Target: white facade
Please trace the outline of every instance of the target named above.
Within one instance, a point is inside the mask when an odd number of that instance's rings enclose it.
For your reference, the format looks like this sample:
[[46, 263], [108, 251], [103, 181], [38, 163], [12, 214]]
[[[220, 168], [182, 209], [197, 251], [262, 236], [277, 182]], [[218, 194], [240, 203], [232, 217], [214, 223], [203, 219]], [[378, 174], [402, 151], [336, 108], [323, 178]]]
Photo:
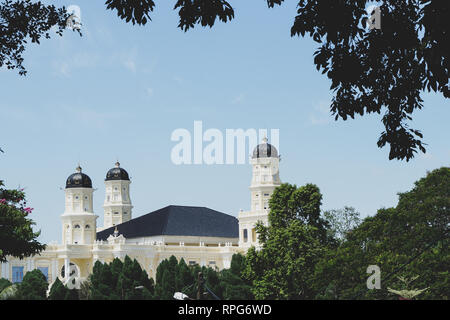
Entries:
[[[77, 244], [92, 244], [96, 239], [96, 220], [98, 217], [93, 212], [93, 189], [84, 187], [74, 188], [65, 188], [65, 212], [61, 215], [62, 225], [62, 245]], [[78, 166], [76, 170], [81, 174], [82, 168]]]
[[[258, 220], [267, 225], [269, 212], [268, 201], [275, 188], [281, 184], [279, 177], [279, 157], [274, 147], [271, 156], [260, 155], [251, 159], [252, 177], [250, 188], [251, 196], [251, 211], [239, 213], [239, 237], [231, 238], [165, 235], [127, 239], [118, 233], [114, 233], [105, 241], [96, 241], [96, 221], [98, 217], [93, 213], [93, 188], [89, 177], [83, 174], [79, 166], [77, 172], [68, 178], [65, 191], [65, 210], [61, 216], [62, 226], [62, 242], [49, 244], [41, 254], [21, 260], [8, 256], [8, 263], [1, 263], [0, 276], [13, 281], [23, 276], [27, 272], [39, 267], [48, 277], [50, 284], [58, 277], [66, 284], [75, 283], [75, 288], [89, 276], [96, 261], [108, 263], [115, 258], [123, 259], [126, 255], [138, 261], [151, 277], [155, 277], [156, 269], [160, 262], [174, 255], [178, 260], [182, 258], [189, 264], [197, 264], [221, 269], [230, 267], [232, 255], [236, 253], [244, 253], [252, 246], [258, 247], [257, 236], [254, 229]], [[130, 181], [127, 174], [125, 178], [105, 179], [106, 196], [104, 203], [104, 226], [100, 230], [131, 220]], [[267, 148], [267, 139], [256, 148]], [[115, 168], [120, 168], [118, 162]]]
[[[264, 225], [268, 226], [269, 203], [270, 197], [277, 186], [281, 185], [279, 174], [279, 163], [280, 159], [275, 149], [274, 155], [269, 156], [263, 155], [255, 156], [250, 160], [252, 167], [252, 178], [250, 187], [251, 197], [251, 211], [240, 211], [238, 216], [239, 222], [239, 246], [246, 249], [252, 246], [258, 247], [259, 245], [255, 228], [258, 221], [261, 221]], [[262, 144], [257, 147], [268, 145], [267, 139], [265, 137]]]
[[[130, 180], [105, 180], [105, 198], [103, 207], [104, 209], [104, 224], [103, 228], [99, 228], [98, 232], [99, 231], [128, 221], [132, 219], [132, 208], [133, 208], [130, 197]], [[120, 169], [120, 163], [116, 161], [115, 167]]]

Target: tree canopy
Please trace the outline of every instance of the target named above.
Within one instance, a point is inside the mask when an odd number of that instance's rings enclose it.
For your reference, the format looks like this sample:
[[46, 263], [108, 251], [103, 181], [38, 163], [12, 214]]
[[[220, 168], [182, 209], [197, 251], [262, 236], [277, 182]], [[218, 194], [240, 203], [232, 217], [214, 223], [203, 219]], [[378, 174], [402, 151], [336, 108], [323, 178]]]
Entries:
[[45, 249], [45, 246], [37, 241], [40, 231], [34, 233], [32, 226], [36, 223], [27, 216], [32, 213], [33, 208], [27, 207], [25, 196], [23, 189], [19, 190], [15, 189], [10, 190], [3, 188], [3, 181], [0, 180], [0, 262], [5, 262], [7, 255], [17, 257], [21, 259], [38, 253]]
[[26, 273], [24, 277], [22, 282], [18, 285], [18, 289], [16, 295], [16, 299], [27, 300], [44, 300], [47, 298], [46, 294], [48, 286], [47, 280], [45, 276], [39, 269], [35, 269]]
[[89, 277], [89, 288], [85, 288], [89, 291], [87, 298], [95, 300], [147, 300], [153, 298], [154, 288], [154, 284], [153, 279], [149, 278], [147, 272], [141, 268], [139, 262], [135, 259], [131, 260], [130, 256], [125, 256], [123, 263], [119, 258], [115, 258], [110, 264], [104, 264], [98, 261], [94, 265], [92, 274]]
[[202, 273], [204, 281], [203, 288], [200, 290], [205, 293], [200, 299], [208, 299], [212, 300], [217, 298], [225, 300], [245, 300], [253, 298], [250, 288], [250, 283], [242, 278], [242, 274], [245, 264], [245, 257], [240, 254], [233, 254], [231, 262], [231, 268], [219, 271], [210, 267], [203, 266], [201, 267], [197, 264], [188, 266], [182, 258], [179, 262], [174, 256], [164, 260], [158, 265], [156, 274], [155, 299], [172, 300], [175, 292], [180, 292], [184, 293], [191, 299], [197, 299], [198, 287], [198, 273]]
[[0, 278], [0, 293], [6, 288], [12, 285], [12, 284], [9, 280], [2, 278]]
[[[381, 30], [368, 30], [366, 25], [368, 0], [355, 0], [337, 1], [333, 0], [313, 1], [300, 0], [291, 31], [292, 36], [309, 36], [320, 45], [313, 58], [315, 66], [331, 80], [331, 88], [335, 94], [330, 108], [336, 119], [345, 119], [368, 113], [380, 113], [384, 110], [383, 122], [385, 129], [378, 141], [378, 147], [390, 146], [389, 159], [411, 159], [418, 150], [425, 152], [422, 133], [418, 130], [409, 128], [407, 121], [412, 120], [412, 112], [423, 107], [421, 93], [425, 90], [438, 92], [448, 99], [450, 95], [448, 80], [449, 53], [446, 47], [450, 27], [446, 20], [450, 12], [450, 4], [446, 1], [416, 0], [406, 1], [386, 0], [380, 7], [382, 22]], [[69, 16], [63, 7], [58, 9], [53, 6], [45, 6], [39, 2], [6, 0], [0, 7], [0, 67], [5, 64], [9, 69], [18, 68], [21, 75], [26, 73], [21, 55], [24, 50], [27, 38], [38, 43], [41, 36], [50, 37], [48, 32], [52, 26], [58, 26], [58, 33], [62, 34]], [[227, 22], [234, 18], [234, 10], [230, 3], [224, 0], [178, 0], [173, 8], [179, 13], [178, 27], [186, 31], [198, 25], [212, 27], [216, 21]], [[143, 25], [152, 20], [150, 16], [156, 5], [153, 0], [132, 1], [106, 0], [106, 8], [116, 12], [119, 18], [134, 24]], [[282, 4], [285, 0], [266, 0], [269, 8]]]
[[256, 299], [311, 299], [315, 296], [311, 283], [314, 270], [316, 264], [324, 253], [327, 246], [330, 242], [326, 233], [327, 223], [320, 216], [320, 210], [322, 195], [317, 185], [309, 184], [299, 187], [285, 183], [276, 188], [271, 197], [270, 201], [269, 226], [258, 223], [257, 228], [258, 238], [262, 247], [259, 251], [254, 247], [250, 248], [246, 257], [246, 268], [243, 274], [245, 278], [251, 281], [252, 286], [251, 290]]
[[[414, 188], [410, 191], [399, 194], [399, 200], [396, 207], [379, 209], [375, 216], [365, 218], [362, 223], [351, 231], [345, 240], [339, 247], [328, 250], [316, 267], [315, 284], [317, 291], [321, 292], [322, 297], [344, 299], [365, 299], [369, 298], [386, 299], [391, 299], [396, 297], [387, 291], [387, 287], [404, 290], [401, 278], [416, 279], [413, 284], [417, 289], [429, 288], [417, 298], [426, 299], [447, 299], [450, 291], [450, 277], [448, 267], [450, 263], [449, 238], [450, 212], [450, 168], [441, 168], [428, 173], [427, 176], [417, 181]], [[366, 271], [369, 265], [378, 265], [381, 270], [381, 290], [370, 291], [365, 287], [368, 275]]]
[[[450, 168], [444, 167], [427, 173], [425, 177], [418, 180], [410, 191], [399, 193], [399, 201], [395, 207], [379, 209], [376, 215], [367, 217], [360, 221], [358, 212], [351, 207], [321, 212], [322, 195], [317, 185], [309, 184], [299, 187], [286, 183], [275, 189], [270, 200], [269, 226], [258, 223], [256, 227], [261, 248], [249, 248], [246, 256], [234, 253], [229, 269], [218, 270], [210, 267], [196, 265], [187, 265], [183, 258], [179, 261], [173, 256], [160, 262], [156, 271], [156, 284], [141, 267], [138, 261], [127, 256], [122, 261], [117, 258], [108, 264], [97, 261], [88, 280], [83, 283], [80, 290], [69, 290], [57, 279], [51, 287], [49, 299], [54, 300], [70, 299], [125, 300], [157, 299], [172, 300], [175, 292], [181, 292], [196, 300], [199, 289], [198, 274], [202, 273], [203, 281], [200, 285], [201, 299], [398, 299], [398, 297], [420, 299], [448, 299], [450, 290], [450, 276], [448, 268], [450, 264], [449, 238], [450, 212]], [[26, 273], [22, 283], [13, 285], [7, 280], [0, 279], [1, 299], [45, 299], [47, 281], [41, 271], [35, 270]], [[371, 265], [377, 265], [381, 271], [381, 290], [369, 290], [366, 286], [368, 277], [367, 268]]]
[[11, 1], [13, 0], [4, 0], [0, 5], [0, 67], [5, 66], [9, 69], [17, 69], [20, 75], [26, 75], [27, 72], [23, 64], [24, 59], [22, 55], [28, 42], [39, 44], [42, 37], [47, 39], [50, 38], [50, 31], [53, 27], [57, 28], [56, 33], [62, 35], [70, 15], [69, 15], [64, 7], [58, 9], [53, 5], [45, 5], [40, 2], [33, 2], [29, 0]]
[[[447, 299], [450, 291], [450, 276], [448, 268], [450, 264], [449, 238], [450, 212], [450, 168], [443, 167], [429, 172], [427, 176], [417, 181], [413, 189], [407, 192], [399, 193], [399, 200], [396, 207], [379, 209], [376, 215], [367, 217], [360, 221], [358, 212], [350, 206], [340, 210], [330, 210], [320, 214], [321, 200], [322, 196], [318, 187], [310, 184], [300, 187], [284, 183], [274, 191], [270, 201], [269, 227], [259, 223], [257, 227], [258, 237], [261, 245], [260, 249], [250, 248], [245, 259], [245, 268], [242, 274], [243, 278], [250, 281], [250, 289], [256, 299], [398, 299], [399, 294], [409, 298], [412, 294], [417, 299]], [[381, 271], [381, 290], [369, 290], [366, 285], [369, 275], [366, 271], [370, 265], [377, 265]]]
[[324, 218], [327, 222], [329, 224], [328, 231], [330, 237], [335, 239], [341, 241], [345, 240], [348, 234], [356, 227], [361, 223], [360, 214], [355, 208], [346, 206], [342, 209], [336, 209], [328, 210], [323, 213]]
[[64, 285], [59, 279], [58, 276], [50, 288], [49, 296], [49, 300], [65, 300], [67, 294], [69, 289], [66, 287]]
[[[377, 143], [379, 147], [390, 146], [389, 159], [411, 160], [418, 151], [425, 152], [425, 145], [422, 141], [423, 136], [420, 131], [409, 127], [413, 112], [423, 107], [422, 93], [426, 90], [440, 93], [446, 98], [450, 97], [448, 76], [449, 66], [449, 51], [447, 47], [450, 25], [446, 22], [450, 12], [449, 1], [413, 0], [404, 1], [386, 0], [379, 6], [381, 15], [381, 29], [368, 30], [367, 25], [368, 14], [365, 9], [373, 1], [365, 0], [299, 0], [296, 13], [290, 32], [291, 36], [309, 36], [319, 45], [314, 55], [314, 63], [317, 69], [327, 76], [331, 82], [330, 88], [334, 93], [330, 109], [336, 120], [345, 120], [369, 113], [384, 113], [382, 120], [385, 128]], [[26, 74], [22, 55], [28, 38], [37, 43], [42, 36], [50, 38], [49, 29], [57, 26], [57, 33], [61, 35], [69, 17], [64, 7], [46, 6], [39, 2], [34, 3], [29, 0], [4, 0], [0, 7], [0, 67], [5, 65], [10, 69], [18, 68], [21, 75]], [[179, 16], [178, 28], [187, 31], [197, 25], [212, 27], [216, 21], [228, 22], [235, 17], [234, 9], [227, 0], [177, 0], [174, 6]], [[106, 8], [116, 13], [119, 18], [137, 25], [147, 25], [157, 4], [152, 0], [131, 1], [115, 0], [106, 0]], [[266, 0], [268, 8], [283, 4], [284, 0]]]

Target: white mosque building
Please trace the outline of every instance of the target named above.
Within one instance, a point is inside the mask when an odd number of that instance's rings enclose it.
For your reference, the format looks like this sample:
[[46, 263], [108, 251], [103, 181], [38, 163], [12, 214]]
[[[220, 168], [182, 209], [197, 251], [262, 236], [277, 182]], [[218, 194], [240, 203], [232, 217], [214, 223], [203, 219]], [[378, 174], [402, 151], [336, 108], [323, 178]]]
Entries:
[[39, 254], [22, 260], [8, 256], [8, 262], [1, 264], [1, 276], [15, 283], [21, 282], [25, 273], [34, 269], [40, 269], [51, 284], [58, 277], [65, 283], [73, 283], [77, 286], [90, 275], [96, 260], [107, 264], [115, 258], [123, 259], [126, 255], [138, 261], [151, 277], [155, 278], [156, 269], [161, 261], [173, 255], [178, 259], [182, 258], [190, 265], [196, 264], [221, 269], [230, 267], [231, 258], [234, 253], [244, 253], [252, 246], [259, 246], [255, 228], [256, 222], [261, 221], [267, 225], [269, 209], [268, 201], [275, 188], [281, 184], [279, 176], [279, 152], [266, 139], [254, 149], [251, 159], [252, 170], [251, 193], [251, 210], [246, 212], [240, 211], [237, 219], [233, 216], [204, 207], [171, 205], [133, 219], [130, 192], [131, 182], [127, 171], [117, 162], [114, 167], [107, 172], [105, 180], [106, 193], [104, 203], [104, 225], [100, 227], [96, 222], [98, 217], [93, 211], [93, 191], [92, 182], [88, 175], [82, 172], [80, 165], [66, 180], [65, 195], [65, 210], [61, 216], [62, 238], [61, 244], [48, 244], [45, 250]]

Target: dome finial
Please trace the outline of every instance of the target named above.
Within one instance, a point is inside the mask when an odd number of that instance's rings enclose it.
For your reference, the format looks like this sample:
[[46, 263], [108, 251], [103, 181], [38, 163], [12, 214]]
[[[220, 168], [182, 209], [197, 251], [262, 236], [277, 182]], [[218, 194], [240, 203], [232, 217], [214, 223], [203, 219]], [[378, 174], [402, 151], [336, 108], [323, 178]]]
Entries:
[[263, 143], [267, 143], [268, 141], [267, 137], [265, 135], [264, 138], [262, 140]]
[[79, 162], [78, 165], [76, 169], [77, 172], [81, 173], [82, 171], [82, 169]]
[[120, 167], [120, 164], [118, 160], [117, 160], [115, 164], [115, 167], [118, 168]]

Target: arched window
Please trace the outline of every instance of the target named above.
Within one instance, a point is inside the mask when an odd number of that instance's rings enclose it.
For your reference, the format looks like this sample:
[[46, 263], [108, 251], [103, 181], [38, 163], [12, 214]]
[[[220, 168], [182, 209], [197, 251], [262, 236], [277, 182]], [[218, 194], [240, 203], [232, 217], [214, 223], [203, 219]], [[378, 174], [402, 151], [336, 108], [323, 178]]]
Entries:
[[91, 226], [87, 225], [86, 224], [85, 229], [90, 229], [90, 227]]
[[79, 229], [80, 227], [79, 223], [78, 225], [77, 223], [74, 227], [75, 229]]
[[243, 232], [243, 236], [244, 242], [247, 242], [248, 240], [248, 233], [247, 229], [244, 229]]

